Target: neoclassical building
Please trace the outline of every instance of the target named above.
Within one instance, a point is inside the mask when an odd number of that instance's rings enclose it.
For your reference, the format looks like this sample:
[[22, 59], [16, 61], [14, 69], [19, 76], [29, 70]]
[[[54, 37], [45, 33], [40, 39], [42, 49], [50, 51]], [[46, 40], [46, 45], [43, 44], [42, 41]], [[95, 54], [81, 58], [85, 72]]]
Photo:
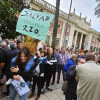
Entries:
[[[72, 14], [71, 12], [70, 19], [67, 33], [66, 42], [66, 47], [70, 47], [70, 48], [72, 47], [76, 49], [89, 50], [100, 51], [100, 42], [98, 42], [97, 37], [98, 39], [98, 34], [100, 34], [100, 33], [95, 30], [91, 28], [90, 29], [91, 23], [91, 19], [90, 22], [88, 22], [86, 21], [86, 17], [84, 18], [81, 17], [81, 12], [79, 17], [77, 14], [76, 16], [75, 12], [75, 8]], [[60, 10], [59, 16], [58, 29], [57, 36], [56, 45], [60, 46], [60, 49], [63, 45], [63, 43], [65, 35], [67, 23], [68, 14]], [[31, 4], [31, 8], [39, 10], [41, 9], [45, 12], [53, 14], [55, 13], [55, 7], [47, 2], [43, 0], [32, 0]], [[51, 44], [52, 40], [53, 26], [53, 25], [52, 25], [49, 30], [46, 41], [47, 44]], [[54, 20], [52, 23], [53, 24]]]

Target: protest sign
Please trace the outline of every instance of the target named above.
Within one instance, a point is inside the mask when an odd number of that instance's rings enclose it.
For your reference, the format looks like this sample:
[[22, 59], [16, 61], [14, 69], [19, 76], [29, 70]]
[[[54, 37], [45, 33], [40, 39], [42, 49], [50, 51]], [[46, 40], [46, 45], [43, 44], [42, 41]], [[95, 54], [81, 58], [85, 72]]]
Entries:
[[12, 84], [15, 88], [19, 95], [21, 96], [30, 91], [27, 85], [23, 79], [22, 76], [20, 81], [15, 80], [11, 82]]
[[49, 30], [50, 25], [54, 17], [54, 15], [42, 12], [32, 10], [26, 9], [24, 9], [19, 16], [16, 28], [17, 33], [18, 32], [34, 38], [44, 41], [46, 40], [46, 37]]

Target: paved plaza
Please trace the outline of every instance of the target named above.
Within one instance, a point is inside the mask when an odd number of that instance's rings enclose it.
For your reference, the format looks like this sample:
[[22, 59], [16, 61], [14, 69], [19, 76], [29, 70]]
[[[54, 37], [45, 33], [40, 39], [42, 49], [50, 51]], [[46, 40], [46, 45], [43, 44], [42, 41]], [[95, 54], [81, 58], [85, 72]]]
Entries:
[[[61, 89], [62, 85], [62, 82], [58, 83], [60, 84], [55, 83], [55, 84], [50, 86], [51, 90], [52, 88], [53, 90], [54, 91], [50, 92], [45, 89], [44, 90], [45, 94], [41, 95], [39, 100], [65, 100], [65, 97]], [[30, 100], [35, 100], [35, 99], [37, 92], [37, 88], [35, 94], [31, 99], [27, 99]], [[10, 100], [6, 97], [2, 98], [0, 98], [0, 100]], [[17, 94], [16, 100], [20, 100], [19, 99]]]
[[[42, 94], [39, 100], [65, 100], [64, 94], [63, 93], [61, 89], [62, 88], [51, 91], [53, 92], [48, 92], [43, 95]], [[35, 95], [33, 98], [27, 100], [35, 100]]]

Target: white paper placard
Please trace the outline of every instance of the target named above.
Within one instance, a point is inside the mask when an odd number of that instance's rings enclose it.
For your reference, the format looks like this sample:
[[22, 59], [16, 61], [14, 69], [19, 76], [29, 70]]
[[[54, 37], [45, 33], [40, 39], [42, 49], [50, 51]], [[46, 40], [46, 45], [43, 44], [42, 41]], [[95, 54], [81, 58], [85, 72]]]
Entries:
[[21, 80], [19, 81], [15, 80], [11, 82], [12, 84], [15, 88], [19, 95], [21, 96], [30, 91], [30, 90], [25, 82], [21, 76]]

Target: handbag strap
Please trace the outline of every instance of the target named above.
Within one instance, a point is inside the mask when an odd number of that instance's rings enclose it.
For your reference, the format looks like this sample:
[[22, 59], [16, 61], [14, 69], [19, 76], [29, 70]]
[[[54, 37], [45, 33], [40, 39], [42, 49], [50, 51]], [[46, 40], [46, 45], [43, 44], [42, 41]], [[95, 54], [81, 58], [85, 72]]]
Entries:
[[[34, 67], [33, 70], [34, 71], [38, 65], [39, 63], [40, 65], [40, 61], [39, 58], [36, 58]], [[37, 59], [39, 61], [36, 62]]]

